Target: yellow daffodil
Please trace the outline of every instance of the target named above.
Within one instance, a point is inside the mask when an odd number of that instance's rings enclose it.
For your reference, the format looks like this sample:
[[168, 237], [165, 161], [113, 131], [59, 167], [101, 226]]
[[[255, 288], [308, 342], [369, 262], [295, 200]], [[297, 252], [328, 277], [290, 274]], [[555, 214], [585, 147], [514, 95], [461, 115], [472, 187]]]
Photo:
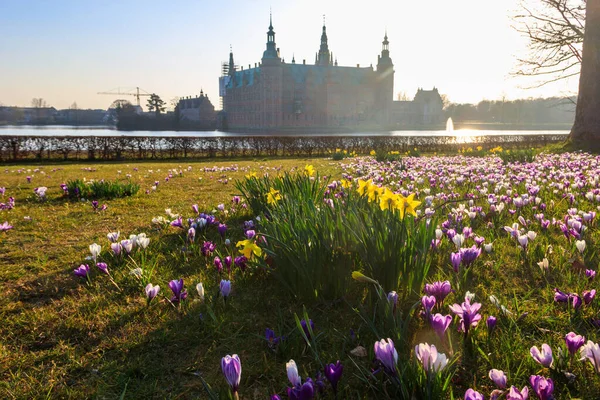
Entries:
[[375, 280], [366, 276], [360, 272], [358, 271], [353, 271], [352, 274], [352, 278], [360, 282], [365, 283], [372, 283], [374, 284], [378, 282]]
[[376, 151], [375, 150], [371, 150], [369, 154], [372, 156], [375, 156], [376, 155]]
[[310, 176], [312, 176], [313, 175], [315, 171], [313, 166], [311, 165], [306, 165], [304, 169], [304, 171], [305, 175]]
[[376, 200], [378, 196], [382, 193], [383, 189], [372, 183], [371, 183], [367, 189], [367, 193], [369, 202], [372, 202]]
[[246, 179], [257, 178], [257, 174], [256, 172], [252, 172], [250, 173], [246, 175], [245, 174]]
[[281, 200], [282, 197], [279, 191], [273, 188], [271, 188], [269, 192], [268, 194], [267, 192], [267, 202], [269, 205], [273, 205], [277, 203], [277, 201]]
[[357, 191], [361, 197], [367, 194], [367, 190], [372, 184], [372, 180], [363, 180], [359, 179], [358, 182], [358, 186]]
[[399, 195], [394, 193], [390, 190], [385, 189], [379, 198], [379, 201], [381, 210], [393, 210], [397, 208], [399, 203], [401, 204], [402, 202]]
[[405, 212], [412, 215], [416, 217], [417, 216], [415, 208], [419, 206], [422, 202], [415, 200], [414, 199], [415, 194], [413, 193], [404, 199], [404, 208]]
[[341, 182], [342, 187], [345, 189], [350, 188], [352, 184], [352, 182], [348, 180], [344, 179], [342, 179]]
[[239, 248], [239, 252], [249, 259], [252, 255], [253, 254], [259, 257], [262, 255], [262, 249], [249, 239], [245, 239], [247, 240], [239, 241], [236, 243], [236, 247]]

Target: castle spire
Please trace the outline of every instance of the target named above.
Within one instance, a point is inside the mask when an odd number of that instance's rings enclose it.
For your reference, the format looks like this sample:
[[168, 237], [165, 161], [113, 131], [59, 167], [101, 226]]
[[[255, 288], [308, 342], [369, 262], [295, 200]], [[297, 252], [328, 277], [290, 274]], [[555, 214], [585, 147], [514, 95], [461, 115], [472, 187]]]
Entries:
[[272, 14], [270, 11], [270, 23], [268, 28], [266, 49], [263, 54], [263, 59], [278, 59], [279, 57], [276, 47], [275, 40], [275, 33], [273, 28], [272, 19]]
[[234, 74], [235, 72], [235, 67], [233, 54], [232, 47], [230, 44], [229, 64], [228, 73], [230, 76]]
[[330, 52], [328, 46], [328, 39], [326, 31], [325, 19], [325, 15], [323, 15], [323, 24], [320, 47], [316, 64], [319, 65], [325, 65], [323, 66], [331, 65], [331, 61]]

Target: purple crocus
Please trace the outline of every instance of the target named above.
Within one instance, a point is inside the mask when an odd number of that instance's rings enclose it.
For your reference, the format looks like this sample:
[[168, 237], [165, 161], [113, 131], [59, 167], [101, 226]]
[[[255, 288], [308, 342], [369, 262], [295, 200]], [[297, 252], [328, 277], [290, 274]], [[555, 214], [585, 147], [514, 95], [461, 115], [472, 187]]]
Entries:
[[589, 291], [587, 290], [582, 292], [583, 302], [584, 300], [585, 305], [589, 305], [594, 299], [596, 294], [596, 290], [594, 289], [593, 289]]
[[153, 286], [150, 282], [149, 282], [145, 288], [145, 292], [148, 300], [148, 304], [153, 298], [155, 298], [160, 290], [160, 286], [158, 285]]
[[529, 379], [529, 383], [540, 400], [553, 400], [553, 395], [554, 385], [552, 379], [543, 377], [538, 375], [532, 375]]
[[471, 304], [469, 298], [465, 296], [465, 300], [462, 305], [456, 304], [450, 306], [451, 311], [460, 317], [460, 326], [459, 330], [463, 332], [467, 335], [469, 330], [471, 326], [475, 327], [481, 319], [481, 316], [478, 312], [481, 307], [481, 303], [475, 303]]
[[585, 337], [584, 337], [573, 332], [570, 332], [565, 336], [565, 340], [568, 350], [572, 357], [581, 347], [582, 347], [585, 342]]
[[247, 239], [251, 239], [255, 237], [256, 235], [256, 234], [255, 230], [249, 229], [251, 230], [246, 230], [245, 235]]
[[219, 273], [220, 272], [223, 270], [223, 264], [221, 260], [218, 256], [216, 256], [213, 261], [214, 265]]
[[489, 333], [493, 332], [494, 328], [495, 329], [497, 322], [497, 318], [493, 316], [489, 316], [486, 320], [486, 323], [488, 330]]
[[119, 243], [111, 243], [110, 247], [114, 255], [116, 256], [120, 255], [122, 248], [121, 244]]
[[506, 400], [527, 400], [529, 395], [529, 390], [526, 386], [521, 390], [514, 386], [511, 386], [511, 387], [508, 393], [507, 392]]
[[586, 269], [585, 274], [586, 276], [590, 281], [594, 279], [596, 275], [596, 271], [594, 270]]
[[[312, 319], [309, 319], [308, 324], [307, 323], [305, 319], [300, 320], [300, 324], [304, 333], [309, 341], [311, 340], [311, 336], [310, 331], [314, 331], [315, 327], [314, 323], [313, 323]], [[310, 329], [309, 331], [309, 327], [310, 325]]]
[[569, 301], [569, 296], [567, 293], [563, 292], [557, 288], [554, 289], [555, 292], [554, 297], [554, 301], [560, 303], [565, 303]]
[[201, 251], [204, 257], [205, 256], [209, 256], [215, 251], [216, 247], [213, 243], [209, 241], [205, 241], [202, 246]]
[[541, 351], [535, 346], [531, 347], [530, 353], [534, 360], [540, 364], [545, 367], [550, 367], [553, 362], [553, 356], [551, 348], [548, 344], [544, 343]]
[[172, 221], [171, 221], [170, 225], [174, 227], [178, 227], [183, 229], [184, 228], [183, 223], [182, 217], [178, 217], [178, 218]]
[[429, 316], [430, 315], [432, 310], [436, 303], [436, 300], [434, 296], [423, 296], [421, 300], [421, 302], [427, 316]]
[[219, 287], [220, 289], [220, 294], [225, 298], [226, 298], [230, 295], [231, 289], [231, 281], [229, 280], [221, 280]]
[[395, 374], [396, 370], [396, 366], [398, 359], [398, 354], [395, 348], [392, 340], [389, 338], [386, 340], [382, 339], [374, 344], [374, 350], [376, 358], [383, 366], [386, 371], [391, 374]]
[[192, 210], [198, 215], [199, 213], [199, 209], [197, 204], [193, 204], [192, 206]]
[[6, 220], [4, 223], [0, 224], [0, 232], [5, 231], [7, 231], [13, 228], [12, 224], [11, 226]]
[[502, 371], [497, 369], [491, 369], [488, 374], [489, 378], [494, 382], [497, 387], [501, 389], [505, 389], [507, 385], [507, 378], [506, 374]]
[[248, 259], [244, 256], [243, 255], [241, 256], [235, 257], [234, 261], [235, 265], [236, 265], [244, 272], [247, 267], [247, 263]]
[[171, 302], [176, 303], [176, 304], [187, 298], [187, 292], [184, 288], [184, 281], [182, 277], [181, 279], [177, 280], [173, 280], [169, 282], [169, 286], [173, 293], [173, 297], [171, 298]]
[[311, 379], [312, 378], [307, 378], [305, 383], [291, 388], [287, 388], [287, 392], [289, 400], [310, 400], [314, 398], [315, 390], [315, 385]]
[[228, 269], [230, 272], [232, 264], [232, 260], [233, 260], [231, 256], [226, 256], [223, 261], [225, 265]]
[[87, 278], [89, 273], [90, 269], [89, 265], [85, 264], [81, 264], [79, 267], [73, 270], [74, 274], [79, 277]]
[[227, 225], [222, 223], [220, 223], [217, 229], [221, 237], [225, 237], [225, 234], [227, 230]]
[[339, 360], [335, 364], [331, 363], [325, 366], [324, 374], [326, 378], [332, 386], [334, 393], [337, 393], [337, 385], [341, 378], [343, 370], [343, 366]]
[[571, 293], [568, 299], [574, 309], [577, 310], [582, 306], [583, 302], [581, 297], [576, 293]]
[[275, 331], [269, 328], [266, 328], [265, 333], [265, 339], [267, 340], [269, 348], [274, 349], [277, 345], [284, 338], [276, 336]]
[[442, 314], [437, 313], [431, 317], [430, 322], [432, 328], [436, 333], [441, 340], [443, 340], [447, 329], [452, 321], [452, 316], [450, 315], [443, 316]]
[[460, 250], [461, 260], [463, 265], [468, 268], [479, 256], [481, 253], [481, 248], [479, 248], [475, 245], [471, 246], [473, 247], [467, 248], [461, 248]]
[[241, 362], [238, 355], [236, 354], [231, 356], [227, 355], [221, 359], [221, 368], [227, 382], [230, 386], [233, 392], [237, 393], [240, 384], [242, 369]]
[[478, 392], [470, 388], [470, 389], [467, 390], [465, 394], [464, 400], [484, 400], [484, 396]]
[[430, 284], [425, 284], [424, 292], [429, 296], [434, 296], [437, 304], [442, 304], [447, 295], [452, 291], [450, 282], [448, 280], [444, 281], [437, 281]]
[[194, 227], [190, 227], [188, 230], [187, 235], [188, 242], [193, 243], [195, 239], [196, 233], [196, 231]]
[[108, 267], [106, 263], [100, 262], [95, 265], [100, 269], [100, 271], [107, 275], [109, 275]]
[[462, 259], [462, 256], [460, 251], [456, 252], [452, 252], [451, 255], [451, 263], [453, 267], [454, 271], [454, 272], [458, 273]]

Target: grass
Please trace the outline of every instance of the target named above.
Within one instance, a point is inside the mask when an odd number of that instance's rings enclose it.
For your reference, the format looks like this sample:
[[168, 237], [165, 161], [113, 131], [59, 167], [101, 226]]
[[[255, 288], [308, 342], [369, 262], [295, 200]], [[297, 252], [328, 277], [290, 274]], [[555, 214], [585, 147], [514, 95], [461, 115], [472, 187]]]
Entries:
[[[382, 173], [388, 185], [393, 178], [366, 165], [348, 165], [357, 159], [306, 159], [227, 160], [185, 163], [169, 162], [33, 165], [0, 166], [1, 186], [6, 187], [6, 195], [17, 198], [14, 210], [0, 212], [0, 224], [6, 220], [15, 228], [0, 234], [0, 318], [0, 398], [208, 398], [205, 383], [215, 391], [225, 392], [226, 385], [219, 367], [221, 356], [237, 353], [242, 360], [243, 370], [240, 393], [242, 399], [265, 399], [273, 393], [283, 393], [287, 385], [285, 362], [294, 358], [302, 376], [315, 376], [321, 365], [296, 328], [295, 316], [302, 318], [304, 303], [295, 299], [277, 280], [263, 269], [252, 268], [243, 274], [235, 274], [233, 294], [225, 304], [217, 295], [218, 288], [212, 260], [198, 255], [198, 250], [186, 244], [184, 232], [172, 227], [157, 229], [151, 218], [165, 215], [165, 207], [186, 217], [192, 215], [191, 204], [209, 212], [238, 193], [232, 182], [252, 172], [273, 175], [312, 164], [319, 173], [339, 180], [343, 171], [356, 177]], [[482, 254], [458, 287], [448, 259], [455, 246], [446, 239], [431, 256], [432, 266], [429, 281], [449, 279], [457, 290], [447, 303], [461, 302], [467, 289], [483, 304], [482, 316], [495, 315], [499, 320], [496, 332], [488, 337], [483, 320], [473, 333], [472, 342], [465, 344], [453, 323], [450, 343], [440, 345], [430, 328], [415, 314], [405, 341], [413, 346], [423, 342], [434, 343], [460, 360], [453, 368], [452, 388], [454, 398], [461, 398], [466, 388], [474, 387], [488, 398], [493, 386], [486, 373], [491, 367], [506, 371], [510, 384], [523, 387], [532, 373], [554, 378], [557, 398], [593, 399], [600, 390], [600, 381], [586, 364], [576, 361], [559, 361], [556, 352], [564, 343], [564, 335], [572, 330], [597, 343], [599, 331], [590, 322], [599, 312], [598, 299], [578, 313], [552, 302], [553, 288], [580, 293], [598, 285], [588, 281], [574, 263], [578, 253], [556, 227], [537, 237], [526, 257], [502, 228], [517, 220], [506, 212], [500, 216], [473, 220], [469, 225], [495, 247], [492, 255]], [[363, 300], [369, 298], [365, 285], [352, 281], [347, 295], [338, 300], [313, 302], [305, 308], [316, 325], [316, 345], [323, 363], [341, 359], [345, 367], [339, 398], [386, 398], [379, 383], [368, 377], [372, 362], [374, 341], [380, 339], [373, 331]], [[127, 174], [142, 187], [135, 196], [106, 200], [107, 210], [95, 212], [89, 202], [66, 200], [59, 185], [73, 179], [122, 180]], [[161, 293], [168, 295], [167, 281], [183, 277], [190, 296], [177, 310], [162, 299], [148, 307], [141, 286], [128, 272], [133, 264], [155, 272], [151, 281], [161, 285]], [[145, 231], [151, 242], [146, 252], [135, 252], [130, 262], [117, 262], [107, 256], [107, 232], [120, 231], [122, 236]], [[121, 292], [95, 271], [89, 286], [71, 273], [89, 254], [88, 245], [99, 242]], [[561, 371], [544, 369], [529, 356], [529, 347], [549, 342], [560, 367], [577, 375], [572, 383]], [[585, 266], [597, 270], [599, 232], [595, 223], [586, 234]], [[546, 217], [560, 220], [571, 206], [546, 186], [539, 194], [546, 201], [557, 200], [546, 212]], [[241, 222], [255, 216], [240, 209], [227, 219], [232, 241], [242, 235]], [[286, 338], [274, 352], [268, 347], [263, 334], [267, 326]], [[398, 175], [418, 172], [415, 159], [404, 157]], [[514, 314], [504, 317], [487, 299], [493, 294]], [[477, 183], [468, 181], [451, 189], [461, 194], [475, 192]], [[207, 302], [201, 304], [193, 286], [198, 282], [204, 282]], [[464, 158], [453, 167], [463, 171], [477, 164], [477, 160]], [[40, 185], [48, 187], [47, 200], [41, 201], [32, 190]], [[536, 264], [546, 255], [552, 268], [545, 274]], [[349, 355], [358, 345], [367, 348], [367, 358]], [[582, 210], [596, 209], [595, 203], [580, 199], [577, 205]], [[218, 244], [220, 251], [227, 251], [214, 231], [206, 236]], [[443, 218], [458, 204], [452, 202], [440, 212]], [[512, 188], [517, 193], [527, 192], [522, 182]], [[396, 289], [386, 282], [380, 282], [386, 291]], [[528, 210], [524, 217], [533, 221], [533, 212]], [[159, 180], [156, 190], [150, 188]]]

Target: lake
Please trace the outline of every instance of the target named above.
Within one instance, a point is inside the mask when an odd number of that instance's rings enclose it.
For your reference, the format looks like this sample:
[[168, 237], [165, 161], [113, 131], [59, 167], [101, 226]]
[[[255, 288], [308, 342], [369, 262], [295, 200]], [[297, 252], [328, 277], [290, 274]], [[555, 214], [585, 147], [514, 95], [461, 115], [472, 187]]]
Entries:
[[387, 136], [414, 137], [447, 136], [467, 137], [480, 136], [514, 136], [545, 135], [569, 135], [569, 130], [477, 130], [463, 129], [451, 131], [441, 130], [413, 130], [379, 131], [327, 133], [276, 133], [204, 131], [122, 131], [103, 126], [88, 126], [84, 127], [68, 126], [58, 126], [0, 126], [0, 136], [34, 136], [63, 137], [67, 136], [86, 137], [90, 136], [103, 137], [208, 137], [280, 136], [292, 136], [296, 137], [303, 136], [309, 137], [328, 136]]

